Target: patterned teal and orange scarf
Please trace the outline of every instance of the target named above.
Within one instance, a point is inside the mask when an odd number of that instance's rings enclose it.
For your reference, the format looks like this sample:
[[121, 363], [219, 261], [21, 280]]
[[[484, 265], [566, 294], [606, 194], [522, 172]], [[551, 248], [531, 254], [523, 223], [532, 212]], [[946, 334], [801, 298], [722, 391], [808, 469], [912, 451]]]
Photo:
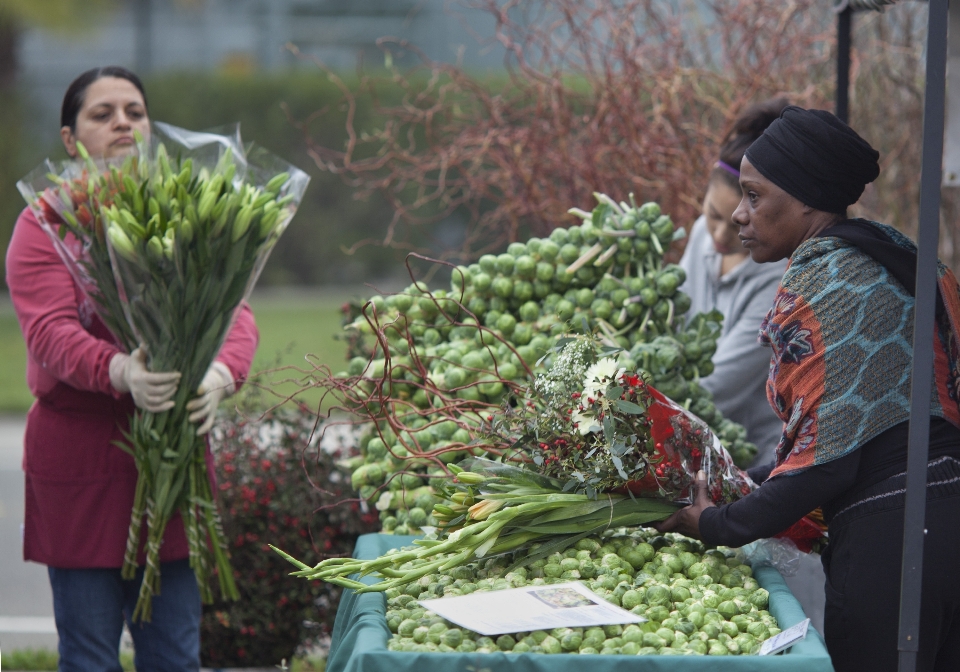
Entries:
[[[768, 400], [784, 423], [784, 431], [777, 449], [777, 465], [771, 476], [799, 471], [847, 455], [877, 435], [909, 418], [914, 308], [914, 299], [888, 268], [851, 243], [840, 238], [827, 236], [807, 240], [794, 252], [770, 312], [761, 327], [760, 342], [773, 348], [767, 387]], [[960, 310], [960, 286], [951, 270], [939, 263], [938, 286], [943, 300], [934, 341], [934, 381], [931, 391], [931, 415], [942, 417], [960, 428], [960, 409], [958, 405]], [[857, 224], [873, 226], [904, 251], [904, 259], [917, 254], [914, 243], [890, 226], [858, 220]]]

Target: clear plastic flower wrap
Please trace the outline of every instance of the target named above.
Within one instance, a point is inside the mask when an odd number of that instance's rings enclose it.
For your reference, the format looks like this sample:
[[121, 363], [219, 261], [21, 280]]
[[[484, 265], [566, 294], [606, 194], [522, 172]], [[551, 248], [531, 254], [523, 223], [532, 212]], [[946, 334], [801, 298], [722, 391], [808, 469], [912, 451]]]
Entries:
[[172, 410], [154, 414], [139, 409], [132, 419], [126, 448], [136, 460], [139, 475], [123, 569], [125, 579], [135, 576], [142, 524], [146, 520], [145, 573], [134, 618], [150, 619], [151, 597], [159, 592], [159, 550], [168, 521], [177, 510], [182, 515], [190, 549], [190, 559], [205, 601], [213, 599], [209, 579], [215, 568], [222, 594], [227, 598], [237, 596], [205, 464], [206, 441], [189, 421], [186, 408], [223, 343], [242, 301], [249, 295], [275, 243], [290, 222], [310, 177], [260, 148], [243, 145], [238, 126], [225, 133], [197, 133], [156, 122], [148, 140], [138, 137], [138, 152], [110, 162], [93, 160], [80, 145], [80, 159], [56, 163], [49, 160], [18, 183], [22, 195], [96, 312], [126, 350], [145, 347], [151, 371], [179, 371], [182, 375]]
[[718, 505], [738, 500], [757, 487], [746, 472], [735, 466], [732, 458], [717, 437], [703, 421], [652, 387], [646, 386], [651, 400], [646, 410], [651, 422], [652, 458], [657, 465], [642, 477], [632, 479], [623, 486], [637, 496], [665, 496], [678, 503], [692, 503], [691, 487], [698, 471], [703, 470], [706, 476], [711, 499]]

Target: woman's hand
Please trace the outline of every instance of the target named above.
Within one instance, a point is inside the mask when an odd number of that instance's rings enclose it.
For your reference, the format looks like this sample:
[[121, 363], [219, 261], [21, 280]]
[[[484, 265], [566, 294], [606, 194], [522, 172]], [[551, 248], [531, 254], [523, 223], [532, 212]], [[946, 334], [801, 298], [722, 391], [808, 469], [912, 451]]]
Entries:
[[197, 431], [198, 436], [205, 434], [212, 428], [215, 418], [217, 408], [223, 399], [233, 394], [236, 388], [235, 382], [229, 368], [219, 361], [215, 361], [209, 367], [197, 392], [198, 396], [186, 404], [186, 409], [191, 412], [188, 421], [201, 424]]
[[118, 353], [110, 360], [109, 371], [111, 383], [116, 390], [122, 393], [130, 392], [137, 407], [156, 414], [173, 408], [174, 404], [172, 399], [177, 389], [181, 375], [179, 372], [164, 372], [158, 373], [150, 372], [147, 367], [147, 351], [141, 346], [128, 355], [123, 353]]
[[675, 531], [692, 538], [700, 539], [699, 520], [703, 510], [715, 506], [709, 497], [705, 473], [701, 470], [697, 472], [697, 477], [693, 486], [695, 490], [694, 500], [692, 504], [676, 512], [664, 521], [652, 525], [660, 532]]

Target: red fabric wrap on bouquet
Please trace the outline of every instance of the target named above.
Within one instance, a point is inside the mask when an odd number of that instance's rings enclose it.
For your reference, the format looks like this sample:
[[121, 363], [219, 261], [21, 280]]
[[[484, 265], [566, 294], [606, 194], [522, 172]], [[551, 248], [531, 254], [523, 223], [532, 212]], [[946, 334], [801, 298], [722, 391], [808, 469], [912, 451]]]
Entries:
[[702, 469], [706, 475], [711, 498], [718, 504], [732, 502], [747, 494], [757, 487], [745, 472], [736, 467], [731, 456], [704, 422], [651, 386], [646, 387], [653, 401], [645, 411], [651, 422], [651, 434], [654, 444], [655, 457], [650, 460], [657, 465], [642, 478], [628, 483], [626, 488], [636, 496], [665, 497], [677, 502], [688, 503], [692, 501], [690, 487], [695, 481], [697, 472]]

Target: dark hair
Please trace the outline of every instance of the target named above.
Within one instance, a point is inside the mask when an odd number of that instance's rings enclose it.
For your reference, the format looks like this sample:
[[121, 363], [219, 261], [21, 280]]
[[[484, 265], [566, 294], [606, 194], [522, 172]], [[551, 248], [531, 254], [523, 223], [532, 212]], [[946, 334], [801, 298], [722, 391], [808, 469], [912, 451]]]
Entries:
[[127, 80], [137, 88], [143, 97], [144, 107], [147, 108], [147, 100], [142, 82], [136, 74], [129, 70], [120, 66], [107, 66], [88, 70], [80, 75], [69, 85], [63, 99], [61, 111], [61, 127], [68, 126], [74, 131], [78, 115], [83, 105], [86, 92], [89, 86], [94, 82], [103, 77], [114, 77]]
[[[789, 105], [787, 98], [779, 97], [753, 104], [737, 117], [733, 126], [723, 139], [719, 155], [719, 161], [738, 171], [745, 152], [750, 145], [760, 137], [768, 126], [779, 117], [783, 109]], [[720, 166], [715, 166], [711, 172], [710, 181], [720, 179], [739, 191], [739, 182], [734, 174]]]

